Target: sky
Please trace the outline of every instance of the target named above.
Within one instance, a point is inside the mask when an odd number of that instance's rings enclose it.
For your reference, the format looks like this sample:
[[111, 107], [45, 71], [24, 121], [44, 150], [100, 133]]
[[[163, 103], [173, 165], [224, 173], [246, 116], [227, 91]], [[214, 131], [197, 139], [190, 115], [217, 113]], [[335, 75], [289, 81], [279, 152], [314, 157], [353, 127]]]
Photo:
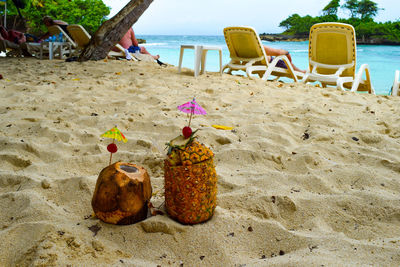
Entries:
[[[279, 27], [279, 23], [291, 15], [296, 13], [302, 16], [309, 15], [314, 16], [318, 16], [323, 8], [331, 1], [329, 0], [255, 0], [154, 0], [150, 6], [133, 26], [136, 34], [143, 35], [222, 35], [223, 28], [228, 26], [241, 25], [251, 26], [255, 28], [258, 33], [281, 33], [284, 29]], [[379, 22], [400, 20], [400, 0], [372, 0], [377, 3], [379, 8], [383, 8], [374, 19]], [[111, 8], [110, 18], [121, 10], [130, 0], [103, 0], [104, 3]], [[348, 17], [344, 10], [339, 9], [338, 17]], [[344, 0], [340, 2], [343, 4]]]

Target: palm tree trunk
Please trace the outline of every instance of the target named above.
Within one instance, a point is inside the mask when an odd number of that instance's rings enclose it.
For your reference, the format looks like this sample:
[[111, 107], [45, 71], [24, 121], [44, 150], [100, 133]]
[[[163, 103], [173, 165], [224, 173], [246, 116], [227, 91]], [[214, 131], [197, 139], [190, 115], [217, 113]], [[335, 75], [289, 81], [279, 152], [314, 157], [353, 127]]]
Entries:
[[92, 37], [90, 42], [86, 48], [82, 52], [79, 57], [79, 61], [96, 60], [100, 60], [105, 58], [110, 50], [116, 45], [129, 29], [140, 17], [153, 1], [154, 0], [131, 0], [121, 11], [112, 18], [103, 23], [100, 27]]

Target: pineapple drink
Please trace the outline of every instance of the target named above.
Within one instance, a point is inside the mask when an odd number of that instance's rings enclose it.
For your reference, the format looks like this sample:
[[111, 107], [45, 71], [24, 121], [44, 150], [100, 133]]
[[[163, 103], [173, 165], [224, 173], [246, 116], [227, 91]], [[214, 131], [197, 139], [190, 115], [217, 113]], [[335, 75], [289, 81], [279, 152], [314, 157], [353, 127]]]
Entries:
[[213, 153], [210, 149], [196, 141], [193, 133], [188, 140], [181, 136], [168, 143], [168, 157], [165, 161], [164, 167], [165, 185], [165, 196], [166, 210], [171, 217], [184, 224], [194, 224], [206, 221], [212, 217], [216, 206], [217, 186], [217, 178], [215, 168], [213, 161]]

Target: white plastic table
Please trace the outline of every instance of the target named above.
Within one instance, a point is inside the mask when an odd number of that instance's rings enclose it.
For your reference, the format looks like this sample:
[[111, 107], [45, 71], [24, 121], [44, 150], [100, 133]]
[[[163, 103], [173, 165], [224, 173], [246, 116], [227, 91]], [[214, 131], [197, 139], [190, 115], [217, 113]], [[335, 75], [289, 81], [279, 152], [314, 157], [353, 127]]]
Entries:
[[71, 55], [71, 43], [67, 42], [41, 42], [40, 45], [40, 59], [43, 59], [43, 50], [48, 50], [49, 54], [49, 60], [52, 60], [54, 56], [55, 52], [57, 52], [57, 48], [58, 49], [59, 55], [59, 57], [61, 60], [64, 54], [64, 48], [67, 48]]
[[[194, 49], [194, 76], [196, 77], [200, 74], [198, 73], [202, 74], [205, 72], [206, 56], [208, 51], [211, 50], [215, 50], [219, 52], [220, 74], [222, 74], [222, 47], [218, 46], [196, 45], [181, 45], [180, 49], [180, 53], [178, 71], [180, 74], [181, 70], [184, 51], [186, 49]], [[201, 66], [201, 70], [200, 72], [200, 68]]]

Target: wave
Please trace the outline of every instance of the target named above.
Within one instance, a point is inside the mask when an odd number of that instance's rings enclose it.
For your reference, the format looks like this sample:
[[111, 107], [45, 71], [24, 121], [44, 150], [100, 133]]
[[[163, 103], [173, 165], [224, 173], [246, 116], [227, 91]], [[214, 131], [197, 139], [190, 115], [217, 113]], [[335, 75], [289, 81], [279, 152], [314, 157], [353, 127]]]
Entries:
[[159, 46], [168, 45], [168, 43], [143, 43], [145, 44], [141, 44], [139, 45], [146, 46]]
[[293, 49], [289, 51], [291, 52], [289, 53], [308, 53], [308, 49]]

